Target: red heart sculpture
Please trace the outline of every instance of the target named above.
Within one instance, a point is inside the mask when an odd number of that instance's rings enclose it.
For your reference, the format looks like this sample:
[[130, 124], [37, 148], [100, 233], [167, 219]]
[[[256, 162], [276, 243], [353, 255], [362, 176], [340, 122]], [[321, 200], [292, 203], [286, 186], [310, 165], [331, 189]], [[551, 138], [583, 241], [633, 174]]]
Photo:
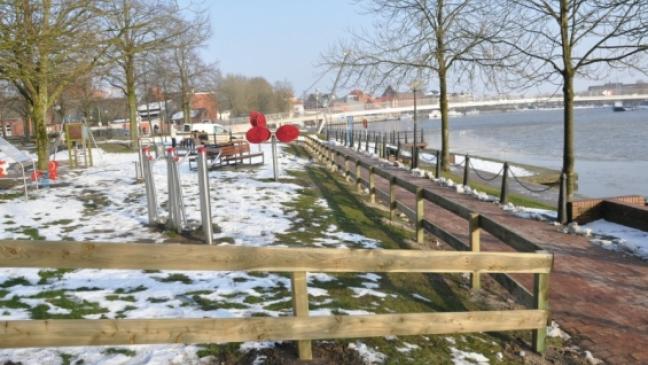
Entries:
[[271, 132], [265, 127], [256, 126], [246, 131], [246, 139], [251, 143], [256, 144], [264, 142], [268, 140], [271, 136]]
[[249, 119], [250, 123], [253, 127], [266, 127], [266, 118], [264, 114], [260, 112], [255, 111], [251, 111], [249, 115]]
[[282, 142], [287, 143], [292, 141], [298, 138], [300, 132], [298, 127], [290, 124], [291, 125], [284, 125], [278, 128], [275, 134], [278, 140]]
[[249, 113], [249, 121], [252, 126], [257, 126], [257, 121], [259, 112], [253, 111]]

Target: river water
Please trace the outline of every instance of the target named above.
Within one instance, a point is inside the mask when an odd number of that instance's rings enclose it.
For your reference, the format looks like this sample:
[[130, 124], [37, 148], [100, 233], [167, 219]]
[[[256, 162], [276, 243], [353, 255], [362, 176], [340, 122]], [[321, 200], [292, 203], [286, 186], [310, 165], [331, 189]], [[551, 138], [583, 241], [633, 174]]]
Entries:
[[[648, 110], [635, 110], [623, 112], [614, 112], [609, 108], [593, 108], [575, 110], [575, 135], [576, 169], [579, 176], [579, 193], [586, 196], [603, 197], [632, 194], [648, 195]], [[562, 165], [563, 131], [562, 110], [531, 110], [526, 111], [487, 113], [450, 118], [450, 151], [457, 153], [464, 153], [541, 166], [560, 170]], [[440, 148], [440, 119], [427, 119], [418, 122], [424, 130], [426, 141], [431, 148]], [[413, 130], [413, 120], [372, 123], [369, 128], [381, 130]]]

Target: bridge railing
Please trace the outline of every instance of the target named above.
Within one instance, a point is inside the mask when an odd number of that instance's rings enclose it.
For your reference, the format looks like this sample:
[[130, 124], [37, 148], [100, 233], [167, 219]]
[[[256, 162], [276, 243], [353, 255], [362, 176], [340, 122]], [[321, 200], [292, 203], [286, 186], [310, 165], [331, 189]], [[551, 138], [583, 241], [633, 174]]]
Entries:
[[[392, 250], [348, 250], [309, 248], [268, 248], [177, 244], [97, 243], [30, 241], [6, 241], [0, 241], [0, 267], [43, 268], [76, 268], [150, 270], [200, 270], [223, 271], [284, 272], [292, 274], [293, 316], [276, 318], [182, 319], [16, 320], [0, 321], [0, 348], [115, 345], [125, 344], [202, 343], [277, 340], [297, 340], [300, 359], [312, 359], [311, 340], [379, 336], [392, 336], [526, 330], [534, 332], [534, 349], [544, 352], [546, 327], [549, 317], [546, 286], [552, 266], [553, 255], [546, 253], [512, 253]], [[489, 272], [534, 274], [541, 286], [536, 295], [534, 309], [520, 310], [390, 314], [353, 316], [308, 316], [307, 272], [368, 272], [433, 273]]]

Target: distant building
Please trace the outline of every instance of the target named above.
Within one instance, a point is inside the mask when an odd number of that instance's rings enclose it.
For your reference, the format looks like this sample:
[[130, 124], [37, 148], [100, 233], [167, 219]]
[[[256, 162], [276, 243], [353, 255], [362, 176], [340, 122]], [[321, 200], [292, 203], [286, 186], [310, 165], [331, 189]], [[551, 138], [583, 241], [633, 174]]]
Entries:
[[607, 83], [603, 85], [597, 85], [588, 87], [586, 95], [591, 96], [598, 96], [602, 95], [604, 96], [621, 95], [644, 94], [648, 94], [648, 82], [637, 81], [639, 82], [629, 84], [619, 83]]
[[308, 110], [311, 109], [319, 109], [328, 107], [332, 99], [330, 94], [324, 94], [316, 93], [314, 94], [309, 94], [304, 101], [304, 109]]

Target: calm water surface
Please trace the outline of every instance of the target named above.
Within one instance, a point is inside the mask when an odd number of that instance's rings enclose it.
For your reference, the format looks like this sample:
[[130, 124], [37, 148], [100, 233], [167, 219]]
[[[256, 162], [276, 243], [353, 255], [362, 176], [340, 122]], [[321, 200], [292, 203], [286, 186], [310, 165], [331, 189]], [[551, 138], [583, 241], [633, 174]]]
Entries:
[[[648, 109], [614, 113], [609, 107], [608, 108], [576, 109], [575, 114], [575, 134], [576, 168], [579, 175], [579, 193], [589, 196], [610, 196], [628, 194], [640, 194], [648, 196]], [[562, 166], [563, 123], [561, 110], [544, 110], [501, 113], [483, 113], [476, 115], [450, 118], [451, 131], [450, 144], [453, 152], [473, 154], [558, 169]], [[419, 121], [425, 133], [426, 140], [432, 148], [440, 147], [440, 119]], [[412, 130], [412, 120], [373, 123], [370, 128], [382, 130]]]

